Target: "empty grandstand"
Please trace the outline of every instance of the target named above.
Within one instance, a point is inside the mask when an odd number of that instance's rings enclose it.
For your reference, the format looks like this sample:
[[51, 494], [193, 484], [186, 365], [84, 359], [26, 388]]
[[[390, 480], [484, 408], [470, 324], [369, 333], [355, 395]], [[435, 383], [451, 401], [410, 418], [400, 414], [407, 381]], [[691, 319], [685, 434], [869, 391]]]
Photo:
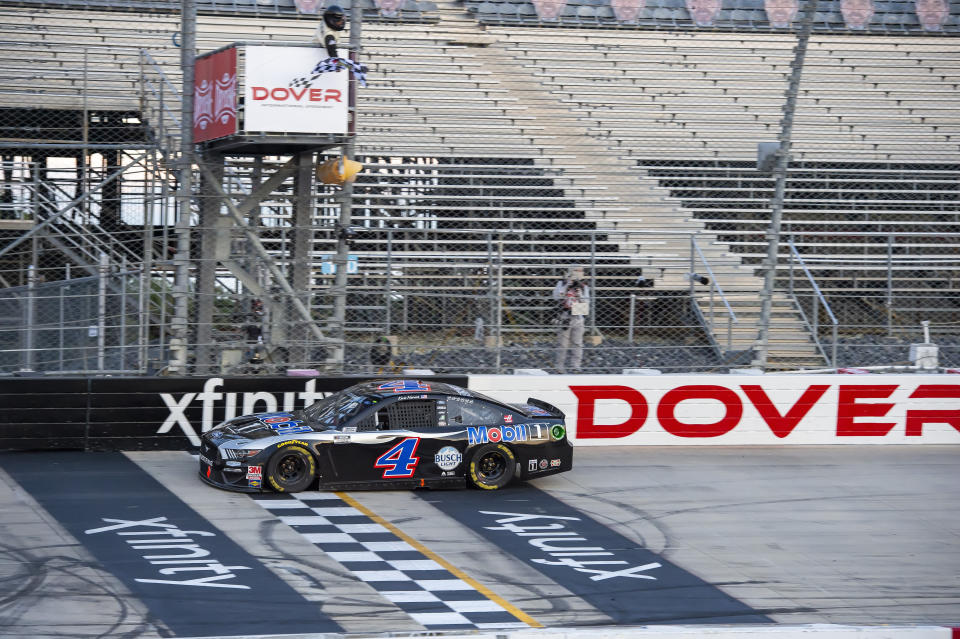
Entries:
[[[585, 373], [645, 367], [668, 371], [725, 370], [762, 360], [771, 370], [904, 363], [926, 320], [945, 364], [960, 365], [960, 115], [959, 3], [939, 2], [795, 2], [666, 0], [553, 2], [406, 1], [396, 10], [356, 0], [363, 27], [357, 58], [369, 67], [366, 87], [355, 86], [355, 134], [285, 146], [264, 138], [199, 144], [189, 172], [194, 190], [184, 195], [180, 2], [123, 0], [92, 2], [0, 1], [0, 57], [0, 372], [260, 373], [301, 367], [364, 373], [377, 365], [466, 372], [552, 367], [554, 283], [570, 265], [585, 265], [593, 288]], [[235, 43], [308, 44], [319, 19], [286, 0], [234, 2], [197, 1], [196, 46], [200, 55]], [[346, 189], [319, 182], [313, 165], [339, 156], [346, 143], [365, 168]], [[773, 204], [783, 207], [775, 289], [766, 291], [763, 278]], [[783, 175], [757, 163], [758, 143], [777, 143], [790, 119], [790, 155]], [[380, 337], [392, 343], [390, 363], [371, 363], [368, 346]], [[795, 53], [805, 25], [811, 31], [801, 66]], [[771, 310], [762, 344], [762, 300], [769, 291]], [[795, 105], [787, 108], [791, 79], [797, 89]]]

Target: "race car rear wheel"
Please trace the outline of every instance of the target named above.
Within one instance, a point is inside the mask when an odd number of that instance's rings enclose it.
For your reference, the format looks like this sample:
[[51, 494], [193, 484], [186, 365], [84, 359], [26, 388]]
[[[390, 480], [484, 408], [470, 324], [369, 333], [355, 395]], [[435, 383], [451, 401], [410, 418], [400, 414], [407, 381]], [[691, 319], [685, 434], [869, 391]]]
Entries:
[[506, 444], [498, 444], [488, 443], [478, 448], [470, 463], [469, 470], [469, 478], [472, 484], [478, 488], [489, 490], [499, 489], [507, 485], [512, 479], [515, 473], [516, 465], [516, 457]]
[[267, 479], [271, 487], [278, 492], [298, 492], [307, 488], [315, 478], [316, 468], [314, 458], [307, 449], [296, 445], [290, 445], [279, 449], [269, 460], [266, 469]]

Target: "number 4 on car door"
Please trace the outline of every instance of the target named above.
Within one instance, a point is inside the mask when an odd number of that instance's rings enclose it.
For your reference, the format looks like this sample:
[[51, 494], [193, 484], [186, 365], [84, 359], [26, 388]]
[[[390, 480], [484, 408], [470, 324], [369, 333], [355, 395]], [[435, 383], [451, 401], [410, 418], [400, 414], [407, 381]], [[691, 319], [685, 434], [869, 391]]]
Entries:
[[420, 438], [406, 438], [388, 450], [376, 460], [375, 467], [384, 469], [382, 476], [385, 479], [409, 478], [414, 475], [419, 459], [415, 454]]

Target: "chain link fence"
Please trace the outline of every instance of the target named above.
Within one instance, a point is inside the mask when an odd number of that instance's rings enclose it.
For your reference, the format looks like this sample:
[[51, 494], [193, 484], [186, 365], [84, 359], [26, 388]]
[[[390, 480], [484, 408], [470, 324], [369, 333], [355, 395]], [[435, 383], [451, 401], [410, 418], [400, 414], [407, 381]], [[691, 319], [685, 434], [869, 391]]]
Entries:
[[[495, 253], [466, 265], [461, 261], [424, 261], [389, 252], [382, 255], [358, 255], [350, 261], [342, 370], [353, 373], [388, 373], [413, 369], [455, 373], [502, 373], [522, 369], [558, 370], [557, 334], [562, 315], [552, 292], [571, 264], [563, 258], [540, 264], [508, 264]], [[169, 326], [175, 306], [172, 274], [155, 266], [153, 271], [115, 269], [104, 254], [96, 276], [70, 270], [67, 278], [47, 282], [43, 271], [27, 267], [25, 284], [5, 288], [0, 299], [0, 314], [4, 319], [0, 366], [7, 371], [101, 374], [163, 374], [171, 357]], [[624, 263], [607, 264], [587, 259], [580, 261], [592, 291], [584, 341], [582, 372], [619, 373], [626, 369], [650, 368], [668, 372], [717, 372], [751, 366], [753, 351], [730, 343], [729, 336], [744, 324], [751, 335], [757, 330], [744, 313], [728, 312], [726, 293], [694, 280], [694, 290], [657, 291], [642, 273], [651, 271]], [[795, 263], [783, 274], [788, 293], [776, 313], [803, 318], [808, 341], [817, 343], [819, 356], [807, 368], [909, 364], [909, 345], [923, 341], [922, 321], [929, 321], [932, 341], [940, 346], [941, 365], [960, 366], [954, 299], [936, 294], [895, 291], [822, 294]], [[261, 296], [256, 296], [228, 272], [218, 276], [209, 344], [195, 342], [196, 326], [191, 327], [192, 351], [206, 345], [212, 356], [204, 372], [230, 375], [285, 374], [288, 369], [328, 367], [332, 343], [314, 338], [289, 298], [264, 275]], [[333, 304], [330, 294], [331, 265], [308, 302], [316, 324], [326, 328]], [[669, 267], [659, 267], [652, 279], [671, 276]], [[249, 272], [265, 274], [254, 259], [248, 259]], [[193, 292], [189, 312], [193, 315], [200, 300]], [[193, 357], [190, 370], [201, 370]]]
[[[591, 291], [580, 372], [605, 373], [646, 368], [666, 372], [723, 371], [751, 366], [757, 359], [764, 263], [778, 177], [757, 151], [761, 141], [778, 147], [791, 73], [801, 73], [784, 184], [781, 239], [769, 324], [769, 370], [909, 364], [910, 345], [924, 340], [923, 321], [945, 367], [960, 367], [960, 124], [955, 117], [960, 68], [953, 14], [935, 31], [917, 24], [900, 34], [888, 29], [889, 7], [863, 33], [829, 22], [836, 8], [822, 1], [803, 67], [795, 68], [796, 31], [729, 24], [713, 30], [673, 21], [651, 30], [655, 7], [636, 24], [535, 26], [476, 16], [477, 7], [421, 2], [404, 16], [365, 7], [362, 60], [370, 66], [368, 87], [357, 89], [355, 157], [365, 168], [345, 189], [318, 182], [312, 168], [340, 154], [340, 147], [278, 155], [196, 149], [190, 198], [179, 196], [181, 100], [177, 6], [128, 7], [119, 2], [58, 8], [39, 2], [0, 6], [4, 75], [0, 87], [0, 374], [284, 374], [291, 368], [362, 374], [426, 369], [457, 374], [559, 369], [556, 285], [572, 267], [582, 266]], [[284, 4], [229, 9], [201, 3], [196, 36], [200, 52], [249, 38], [305, 42], [311, 37], [317, 19]]]

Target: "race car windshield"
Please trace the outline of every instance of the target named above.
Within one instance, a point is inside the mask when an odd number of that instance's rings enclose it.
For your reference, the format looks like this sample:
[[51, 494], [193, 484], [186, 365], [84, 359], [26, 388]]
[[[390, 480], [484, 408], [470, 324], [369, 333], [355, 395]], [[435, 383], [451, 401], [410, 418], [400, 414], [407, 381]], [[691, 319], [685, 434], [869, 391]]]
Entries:
[[342, 391], [310, 406], [304, 412], [308, 422], [315, 426], [330, 428], [335, 428], [343, 424], [362, 409], [376, 402], [376, 399], [363, 395]]

